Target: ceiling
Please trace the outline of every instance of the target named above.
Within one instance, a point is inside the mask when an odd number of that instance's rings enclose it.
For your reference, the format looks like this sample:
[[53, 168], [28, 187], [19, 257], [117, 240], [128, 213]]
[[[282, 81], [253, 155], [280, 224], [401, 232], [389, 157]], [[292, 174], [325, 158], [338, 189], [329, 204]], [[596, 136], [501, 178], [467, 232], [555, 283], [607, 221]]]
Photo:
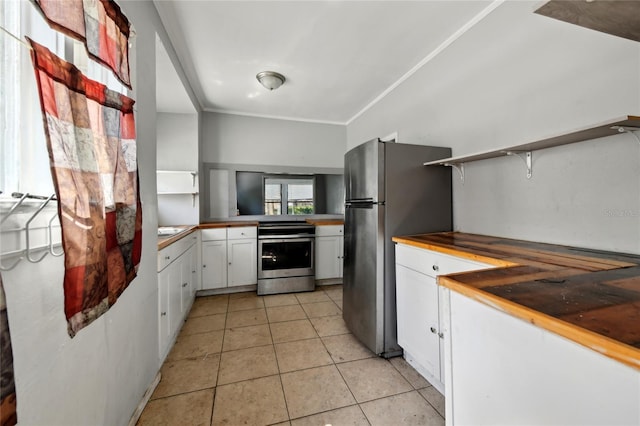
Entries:
[[[414, 71], [469, 25], [473, 18], [500, 2], [478, 1], [219, 1], [155, 0], [156, 7], [202, 110], [268, 117], [342, 124], [348, 123]], [[158, 59], [159, 109], [169, 111], [186, 107], [179, 105], [186, 95], [166, 53]], [[287, 80], [281, 88], [270, 92], [257, 82], [255, 75], [263, 70], [273, 70], [285, 75]]]

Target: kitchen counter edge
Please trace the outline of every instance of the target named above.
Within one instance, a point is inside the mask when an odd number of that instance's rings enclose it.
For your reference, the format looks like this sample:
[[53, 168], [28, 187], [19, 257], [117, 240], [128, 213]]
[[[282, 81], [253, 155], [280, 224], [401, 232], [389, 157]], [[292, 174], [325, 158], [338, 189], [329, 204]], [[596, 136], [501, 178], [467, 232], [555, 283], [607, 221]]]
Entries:
[[[438, 276], [437, 283], [441, 286], [457, 292], [472, 299], [561, 336], [640, 371], [640, 349], [631, 346], [619, 341], [586, 329], [501, 297], [494, 295], [468, 284], [456, 280], [453, 275], [463, 276], [469, 273], [458, 273], [450, 276], [444, 275]], [[419, 240], [430, 234], [423, 235], [403, 236], [392, 237], [392, 242], [403, 244], [471, 260], [487, 263], [498, 267], [507, 268], [521, 266], [521, 264], [516, 263], [468, 252], [463, 249], [455, 249], [426, 242]]]
[[243, 222], [237, 221], [231, 222], [223, 222], [207, 223], [196, 225], [192, 225], [174, 226], [177, 228], [185, 228], [182, 232], [166, 237], [158, 237], [157, 244], [157, 249], [161, 250], [192, 233], [200, 229], [224, 228], [235, 227], [258, 226], [258, 222], [250, 221], [245, 221]]

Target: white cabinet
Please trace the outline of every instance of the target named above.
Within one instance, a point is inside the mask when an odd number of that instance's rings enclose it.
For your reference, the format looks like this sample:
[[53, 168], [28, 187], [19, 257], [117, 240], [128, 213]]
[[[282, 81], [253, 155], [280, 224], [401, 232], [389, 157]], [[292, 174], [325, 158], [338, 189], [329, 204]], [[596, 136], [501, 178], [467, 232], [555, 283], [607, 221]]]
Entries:
[[179, 240], [158, 252], [158, 308], [159, 321], [158, 325], [159, 339], [159, 357], [163, 361], [187, 314], [195, 297], [196, 268], [197, 258], [196, 248], [197, 234], [191, 234]]
[[445, 316], [451, 335], [447, 358], [446, 418], [447, 424], [474, 425], [640, 425], [640, 371], [529, 322], [512, 316], [506, 312], [451, 290], [449, 294], [449, 315]]
[[419, 364], [417, 370], [425, 377], [432, 377], [439, 382], [443, 383], [440, 361], [440, 345], [439, 340], [442, 335], [439, 323], [438, 288], [435, 278], [420, 273], [398, 264], [396, 268], [397, 318], [398, 344], [403, 348], [405, 358], [411, 365]]
[[343, 237], [344, 229], [343, 225], [324, 225], [320, 226], [316, 226], [315, 251], [315, 280], [341, 279], [343, 275]]
[[202, 289], [207, 290], [238, 286], [257, 284], [257, 227], [234, 227], [232, 228], [218, 228], [202, 230]]
[[228, 287], [257, 284], [257, 239], [238, 239], [236, 240], [228, 240], [227, 245], [228, 267]]
[[466, 271], [489, 268], [493, 266], [402, 244], [396, 244], [396, 291], [398, 344], [403, 348], [405, 359], [439, 391], [444, 394], [444, 343], [441, 341], [447, 337], [440, 316], [440, 301], [442, 292], [436, 282], [436, 276]]
[[166, 351], [170, 345], [171, 337], [171, 333], [169, 321], [169, 293], [171, 289], [171, 282], [175, 281], [175, 268], [167, 268], [158, 273], [158, 286], [159, 296], [158, 294], [159, 304], [158, 310], [159, 314], [159, 322], [158, 326], [159, 332], [159, 357], [162, 361], [166, 355]]
[[180, 278], [181, 286], [181, 312], [186, 315], [190, 309], [190, 308], [195, 296], [197, 265], [197, 259], [196, 246], [194, 243], [181, 258], [181, 280]]
[[227, 235], [226, 228], [218, 228], [214, 229], [205, 229], [201, 231], [202, 243], [202, 289], [205, 290], [224, 288], [227, 286]]

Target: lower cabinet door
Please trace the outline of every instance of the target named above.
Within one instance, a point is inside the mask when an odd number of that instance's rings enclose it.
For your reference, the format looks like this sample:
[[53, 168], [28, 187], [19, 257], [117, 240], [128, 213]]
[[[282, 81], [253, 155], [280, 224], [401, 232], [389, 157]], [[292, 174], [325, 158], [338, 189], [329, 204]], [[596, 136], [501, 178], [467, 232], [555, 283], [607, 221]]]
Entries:
[[180, 282], [181, 288], [181, 317], [184, 318], [191, 305], [193, 292], [193, 264], [192, 259], [194, 252], [194, 247], [192, 247], [182, 255], [182, 260], [180, 268], [181, 270], [180, 276], [181, 278]]
[[227, 258], [228, 262], [228, 287], [257, 284], [257, 239], [239, 239], [237, 240], [230, 240], [227, 242], [228, 248]]
[[181, 273], [184, 262], [184, 256], [181, 256], [168, 267], [170, 283], [169, 284], [169, 298], [168, 302], [169, 308], [169, 328], [170, 336], [174, 336], [181, 324], [183, 315], [182, 306], [182, 284]]
[[161, 360], [165, 357], [168, 350], [168, 345], [171, 337], [169, 323], [169, 308], [168, 304], [170, 281], [169, 268], [165, 268], [164, 270], [158, 273], [158, 287], [159, 295], [158, 299], [159, 305], [158, 304], [159, 326], [159, 357]]
[[325, 279], [338, 278], [342, 276], [342, 243], [343, 237], [339, 236], [330, 236], [326, 237], [316, 237], [315, 242], [315, 263], [316, 279], [320, 280]]
[[396, 265], [396, 277], [397, 321], [398, 344], [419, 364], [417, 370], [428, 378], [432, 377], [441, 382], [440, 360], [439, 311], [438, 289], [435, 278], [422, 274], [400, 265]]
[[202, 290], [222, 288], [227, 287], [227, 240], [219, 241], [206, 241], [202, 243]]

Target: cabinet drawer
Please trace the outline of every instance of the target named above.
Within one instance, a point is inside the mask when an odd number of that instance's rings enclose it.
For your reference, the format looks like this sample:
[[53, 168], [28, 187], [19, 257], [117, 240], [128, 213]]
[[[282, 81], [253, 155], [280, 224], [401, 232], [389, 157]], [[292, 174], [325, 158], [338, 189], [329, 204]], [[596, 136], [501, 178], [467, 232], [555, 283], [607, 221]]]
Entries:
[[227, 228], [211, 228], [209, 229], [202, 229], [201, 231], [202, 241], [226, 240], [227, 236]]
[[473, 261], [432, 251], [401, 244], [396, 244], [396, 263], [407, 267], [416, 271], [432, 277], [439, 275], [444, 275], [461, 272], [490, 268], [495, 266]]
[[157, 271], [160, 272], [187, 250], [197, 241], [197, 237], [196, 233], [191, 233], [161, 250], [158, 252], [157, 261], [158, 259], [157, 267]]
[[344, 225], [323, 225], [321, 226], [316, 226], [315, 231], [315, 236], [342, 236], [344, 232]]
[[228, 229], [227, 235], [229, 240], [240, 239], [249, 239], [249, 238], [253, 239], [257, 238], [257, 227], [232, 227]]

